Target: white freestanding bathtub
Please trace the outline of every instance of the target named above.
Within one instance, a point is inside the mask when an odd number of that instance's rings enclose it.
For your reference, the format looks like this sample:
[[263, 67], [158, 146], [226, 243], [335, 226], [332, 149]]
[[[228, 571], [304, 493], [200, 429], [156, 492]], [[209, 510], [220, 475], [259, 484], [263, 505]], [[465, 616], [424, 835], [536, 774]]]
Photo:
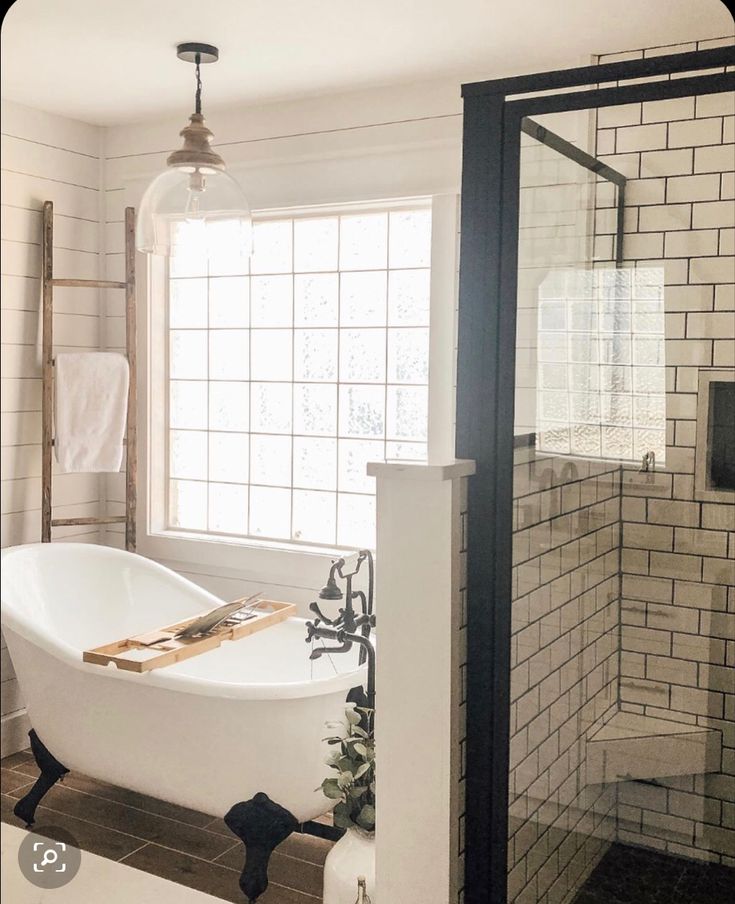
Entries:
[[222, 601], [162, 566], [137, 555], [105, 547], [68, 542], [12, 547], [2, 553], [2, 626], [32, 726], [47, 750], [68, 769], [216, 816], [223, 816], [233, 805], [263, 792], [303, 822], [328, 811], [334, 805], [317, 790], [328, 771], [324, 763], [325, 721], [343, 718], [346, 693], [364, 681], [365, 667], [358, 667], [358, 650], [310, 662], [304, 620], [296, 618], [178, 664], [140, 674], [84, 663], [81, 654], [86, 649], [159, 627], [212, 608]]

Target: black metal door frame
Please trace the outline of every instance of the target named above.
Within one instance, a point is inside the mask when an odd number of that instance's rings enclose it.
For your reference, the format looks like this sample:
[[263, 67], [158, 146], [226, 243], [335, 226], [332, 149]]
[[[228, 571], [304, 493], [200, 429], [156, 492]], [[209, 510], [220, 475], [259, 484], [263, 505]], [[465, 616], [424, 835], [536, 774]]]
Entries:
[[[735, 46], [704, 50], [463, 85], [464, 108], [457, 400], [457, 457], [476, 460], [476, 475], [470, 479], [468, 549], [468, 641], [465, 842], [465, 904], [506, 904], [509, 747], [513, 442], [521, 120], [527, 116], [735, 90], [735, 74], [731, 71], [671, 78], [667, 76], [735, 66]], [[525, 96], [541, 91], [562, 93]]]

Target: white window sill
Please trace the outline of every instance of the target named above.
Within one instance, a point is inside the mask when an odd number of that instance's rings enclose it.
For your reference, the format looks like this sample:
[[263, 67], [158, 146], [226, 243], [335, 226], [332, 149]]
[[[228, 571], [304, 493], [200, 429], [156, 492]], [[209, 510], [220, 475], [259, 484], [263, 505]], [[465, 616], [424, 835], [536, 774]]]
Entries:
[[305, 546], [246, 538], [217, 537], [168, 530], [144, 533], [138, 545], [138, 553], [164, 563], [180, 572], [207, 573], [268, 585], [287, 586], [309, 590], [317, 590], [325, 584], [333, 559], [353, 555], [353, 550]]

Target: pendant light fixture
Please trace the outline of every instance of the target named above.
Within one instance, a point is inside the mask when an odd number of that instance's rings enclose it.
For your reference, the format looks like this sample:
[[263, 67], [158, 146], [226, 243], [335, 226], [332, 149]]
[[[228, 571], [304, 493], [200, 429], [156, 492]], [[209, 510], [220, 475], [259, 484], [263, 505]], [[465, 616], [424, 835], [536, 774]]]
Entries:
[[206, 125], [201, 110], [201, 64], [217, 62], [219, 50], [211, 45], [199, 43], [184, 43], [177, 46], [177, 57], [196, 65], [195, 112], [189, 117], [189, 124], [179, 133], [184, 139], [183, 146], [167, 157], [167, 169], [155, 178], [148, 187], [140, 203], [136, 234], [136, 248], [149, 254], [166, 255], [175, 253], [177, 246], [199, 249], [221, 239], [222, 231], [215, 226], [218, 222], [225, 229], [228, 243], [234, 243], [249, 256], [252, 238], [252, 224], [249, 206], [241, 186], [226, 170], [225, 161], [211, 147], [213, 134]]

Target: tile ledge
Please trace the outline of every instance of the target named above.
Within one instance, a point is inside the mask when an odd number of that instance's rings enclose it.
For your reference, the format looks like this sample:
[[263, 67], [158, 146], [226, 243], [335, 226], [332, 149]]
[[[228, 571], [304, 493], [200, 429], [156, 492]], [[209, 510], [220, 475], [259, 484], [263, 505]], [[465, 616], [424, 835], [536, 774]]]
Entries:
[[617, 712], [610, 721], [587, 740], [587, 785], [635, 780], [648, 780], [671, 776], [688, 775], [721, 771], [722, 736], [720, 730], [637, 714]]
[[440, 464], [420, 462], [399, 461], [373, 462], [367, 463], [367, 475], [375, 477], [402, 480], [441, 482], [475, 474], [475, 462], [471, 460], [455, 460]]
[[702, 726], [628, 712], [618, 712], [603, 726], [589, 738], [590, 742], [613, 740], [648, 738], [695, 733], [701, 733], [714, 730]]

